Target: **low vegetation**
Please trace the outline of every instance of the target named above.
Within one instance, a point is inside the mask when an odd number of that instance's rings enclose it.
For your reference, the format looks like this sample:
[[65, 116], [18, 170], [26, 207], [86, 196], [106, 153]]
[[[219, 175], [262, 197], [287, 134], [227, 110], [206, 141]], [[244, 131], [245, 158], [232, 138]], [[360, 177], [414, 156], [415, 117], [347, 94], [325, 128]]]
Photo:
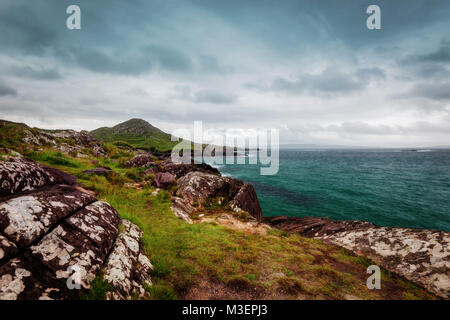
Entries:
[[[171, 210], [171, 194], [163, 190], [155, 195], [151, 176], [143, 177], [142, 170], [125, 168], [123, 164], [133, 156], [131, 152], [122, 149], [123, 145], [116, 143], [105, 144], [110, 158], [96, 158], [92, 156], [79, 158], [47, 148], [21, 149], [24, 155], [39, 162], [65, 171], [77, 177], [82, 186], [95, 192], [98, 198], [107, 201], [117, 209], [123, 219], [127, 219], [138, 225], [144, 232], [143, 240], [146, 253], [153, 264], [153, 285], [146, 288], [151, 299], [202, 299], [209, 298], [224, 299], [228, 298], [249, 299], [345, 299], [353, 298], [368, 299], [422, 299], [435, 298], [421, 289], [383, 270], [383, 285], [381, 290], [368, 290], [366, 286], [366, 268], [370, 261], [356, 256], [343, 249], [314, 240], [272, 229], [265, 234], [253, 234], [226, 227], [214, 222], [188, 224], [176, 217]], [[86, 299], [104, 299], [107, 290], [103, 278], [96, 278]], [[209, 199], [204, 214], [209, 211], [230, 213], [230, 209], [222, 204], [222, 199]], [[108, 166], [114, 171], [107, 177], [81, 173], [87, 169], [92, 169], [99, 166]], [[242, 221], [248, 221], [248, 216], [242, 212], [233, 215]], [[8, 140], [0, 135], [2, 146]]]

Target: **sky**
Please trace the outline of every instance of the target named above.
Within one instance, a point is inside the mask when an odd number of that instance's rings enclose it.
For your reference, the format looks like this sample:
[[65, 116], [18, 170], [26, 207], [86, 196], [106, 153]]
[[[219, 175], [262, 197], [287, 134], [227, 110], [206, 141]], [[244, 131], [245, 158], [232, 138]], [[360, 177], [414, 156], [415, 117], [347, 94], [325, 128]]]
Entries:
[[[281, 143], [385, 147], [450, 145], [450, 1], [420, 0], [291, 0], [189, 0], [84, 0], [0, 0], [0, 118], [43, 128], [67, 128], [91, 130], [103, 126], [111, 126], [132, 118], [141, 118], [169, 133], [178, 128], [192, 129], [194, 121], [202, 121], [205, 128], [224, 129], [279, 128]], [[370, 30], [366, 27], [367, 7], [373, 3], [381, 7], [381, 30]], [[74, 4], [81, 8], [81, 30], [70, 30], [66, 27], [67, 7]]]

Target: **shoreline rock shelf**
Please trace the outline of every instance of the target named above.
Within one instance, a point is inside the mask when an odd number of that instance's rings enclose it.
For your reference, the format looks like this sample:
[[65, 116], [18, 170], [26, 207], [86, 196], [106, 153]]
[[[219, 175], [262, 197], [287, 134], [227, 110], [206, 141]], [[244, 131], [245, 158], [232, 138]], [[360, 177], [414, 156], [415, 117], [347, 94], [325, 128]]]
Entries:
[[446, 232], [422, 229], [381, 227], [365, 221], [338, 221], [321, 218], [309, 217], [300, 218], [280, 216], [282, 217], [265, 217], [264, 221], [275, 228], [313, 238], [320, 239], [326, 242], [346, 248], [358, 255], [367, 257], [382, 267], [407, 279], [412, 282], [445, 299], [450, 299], [450, 233]]
[[[71, 299], [78, 298], [90, 288], [90, 283], [96, 276], [103, 275], [113, 288], [108, 294], [109, 299], [125, 299], [135, 295], [141, 296], [145, 294], [144, 285], [151, 285], [150, 273], [152, 268], [150, 261], [143, 253], [143, 248], [140, 242], [142, 234], [138, 227], [127, 221], [122, 221], [117, 211], [108, 203], [100, 201], [73, 185], [76, 180], [71, 176], [54, 169], [49, 170], [30, 160], [17, 157], [0, 162], [0, 299]], [[80, 280], [81, 290], [71, 290], [66, 283], [70, 276]], [[119, 227], [122, 223], [124, 231], [119, 232]]]

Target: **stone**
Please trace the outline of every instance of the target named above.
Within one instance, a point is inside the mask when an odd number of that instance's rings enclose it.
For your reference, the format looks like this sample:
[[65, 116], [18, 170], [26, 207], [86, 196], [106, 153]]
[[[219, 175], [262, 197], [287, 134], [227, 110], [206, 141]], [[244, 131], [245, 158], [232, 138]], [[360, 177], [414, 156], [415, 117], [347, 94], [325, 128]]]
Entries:
[[236, 179], [199, 171], [190, 172], [177, 180], [178, 185], [177, 196], [182, 198], [192, 205], [196, 202], [201, 206], [207, 199], [221, 197], [229, 200], [228, 205], [236, 211], [245, 211], [258, 220], [262, 220], [262, 213], [256, 193], [250, 184], [245, 184], [241, 181]]
[[100, 167], [96, 168], [87, 170], [85, 170], [81, 173], [88, 174], [98, 175], [107, 176], [111, 171], [112, 173], [112, 169], [108, 167]]
[[424, 288], [438, 296], [446, 299], [450, 298], [450, 232], [421, 229], [406, 228], [380, 227], [366, 221], [338, 221], [321, 218], [307, 217], [303, 218], [275, 217], [268, 217], [263, 220], [275, 227], [288, 232], [295, 232], [305, 236], [322, 240], [326, 242], [346, 248], [358, 255], [368, 257], [376, 264], [394, 273], [399, 275]]
[[175, 179], [176, 177], [172, 174], [167, 172], [161, 173], [163, 172], [160, 172], [156, 174], [154, 181], [157, 187], [157, 188], [168, 189], [175, 184]]
[[151, 286], [151, 272], [153, 267], [148, 259], [143, 253], [143, 248], [140, 242], [142, 235], [142, 231], [135, 225], [128, 221], [123, 221], [123, 230], [117, 238], [113, 249], [109, 256], [105, 266], [104, 277], [116, 290], [108, 293], [108, 298], [116, 300], [119, 299], [125, 299], [136, 294], [141, 298], [145, 292], [145, 285]]
[[53, 175], [49, 174], [45, 169], [38, 164], [30, 160], [20, 157], [14, 157], [4, 161], [0, 161], [0, 197], [3, 197], [26, 191], [31, 191], [41, 187], [55, 183], [55, 179]]
[[[3, 191], [7, 196], [0, 198], [0, 300], [30, 299], [34, 300], [67, 299], [79, 299], [90, 287], [92, 280], [102, 275], [102, 266], [112, 266], [115, 271], [106, 271], [111, 287], [108, 297], [127, 299], [137, 294], [141, 297], [145, 292], [145, 285], [151, 285], [150, 273], [152, 265], [144, 253], [141, 241], [142, 233], [137, 226], [121, 219], [117, 211], [108, 203], [100, 201], [77, 186], [72, 177], [61, 171], [41, 166], [33, 161], [20, 158], [15, 158], [10, 161], [0, 162], [0, 176], [5, 182]], [[71, 290], [70, 284], [75, 284], [74, 279], [79, 279], [80, 290]], [[112, 274], [120, 274], [125, 276], [118, 281]], [[124, 232], [118, 233], [121, 222], [124, 226]]]

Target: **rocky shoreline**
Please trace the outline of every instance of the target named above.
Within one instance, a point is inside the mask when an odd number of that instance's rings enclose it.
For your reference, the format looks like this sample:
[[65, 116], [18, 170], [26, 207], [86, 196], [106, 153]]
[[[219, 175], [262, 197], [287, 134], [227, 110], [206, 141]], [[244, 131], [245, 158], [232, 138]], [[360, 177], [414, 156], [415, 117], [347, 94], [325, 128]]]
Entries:
[[347, 249], [358, 255], [367, 257], [380, 266], [405, 278], [444, 299], [449, 299], [450, 295], [450, 232], [421, 229], [382, 227], [363, 221], [340, 221], [311, 217], [298, 218], [294, 217], [278, 216], [280, 217], [265, 217], [263, 221], [271, 226], [290, 233], [297, 233], [303, 236], [318, 239]]
[[[95, 198], [92, 192], [83, 189], [77, 183], [77, 179], [69, 174], [24, 158], [14, 151], [4, 149], [8, 159], [0, 162], [0, 299], [71, 299], [80, 298], [80, 291], [68, 289], [66, 281], [71, 274], [70, 267], [80, 267], [80, 283], [85, 293], [90, 287], [90, 283], [99, 276], [110, 285], [106, 299], [127, 299], [133, 297], [144, 297], [146, 293], [145, 286], [151, 286], [151, 274], [152, 266], [143, 249], [142, 232], [136, 225], [120, 218], [118, 213], [111, 205]], [[310, 217], [264, 217], [254, 187], [237, 179], [222, 176], [218, 170], [206, 164], [174, 164], [167, 153], [151, 153], [136, 149], [129, 149], [134, 156], [124, 163], [122, 167], [138, 169], [142, 176], [153, 176], [152, 184], [157, 188], [152, 195], [156, 196], [160, 189], [166, 189], [170, 196], [172, 213], [189, 223], [214, 221], [225, 226], [247, 231], [252, 234], [265, 234], [273, 228], [315, 239], [347, 249], [358, 255], [369, 258], [376, 264], [426, 289], [441, 298], [450, 299], [450, 234], [446, 232], [420, 229], [380, 227], [366, 221], [339, 221]], [[101, 157], [108, 157], [107, 150], [87, 132], [64, 131], [52, 132], [31, 131], [23, 138], [38, 148], [41, 141], [62, 152], [71, 152], [78, 158], [86, 158], [86, 148]], [[81, 172], [88, 175], [97, 175], [107, 179], [113, 174], [119, 174], [108, 167], [98, 167]], [[198, 218], [205, 209], [217, 211], [219, 215]]]

